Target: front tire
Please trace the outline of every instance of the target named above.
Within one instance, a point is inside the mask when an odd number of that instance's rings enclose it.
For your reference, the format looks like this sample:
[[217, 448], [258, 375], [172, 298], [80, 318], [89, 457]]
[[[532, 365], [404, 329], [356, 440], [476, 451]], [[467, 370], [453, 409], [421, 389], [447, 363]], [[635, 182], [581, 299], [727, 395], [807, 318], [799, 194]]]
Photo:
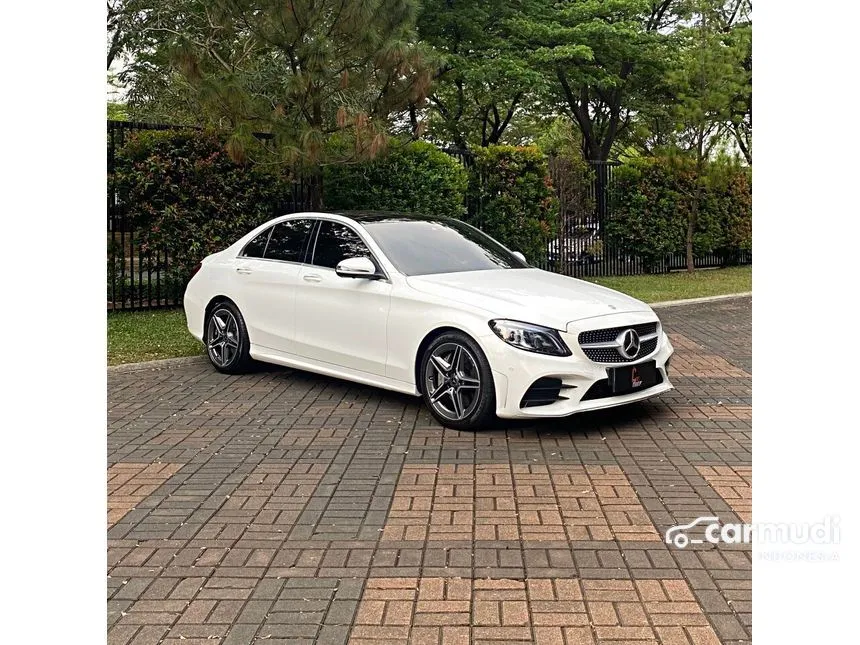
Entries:
[[442, 334], [432, 341], [423, 354], [420, 368], [422, 396], [431, 413], [443, 426], [461, 430], [477, 430], [487, 425], [495, 416], [495, 391], [491, 368], [482, 350], [473, 339], [461, 332], [452, 331]]
[[244, 319], [234, 303], [227, 301], [223, 301], [215, 305], [206, 318], [204, 339], [208, 357], [213, 366], [220, 372], [230, 374], [239, 374], [247, 372], [253, 363], [249, 353], [250, 343]]

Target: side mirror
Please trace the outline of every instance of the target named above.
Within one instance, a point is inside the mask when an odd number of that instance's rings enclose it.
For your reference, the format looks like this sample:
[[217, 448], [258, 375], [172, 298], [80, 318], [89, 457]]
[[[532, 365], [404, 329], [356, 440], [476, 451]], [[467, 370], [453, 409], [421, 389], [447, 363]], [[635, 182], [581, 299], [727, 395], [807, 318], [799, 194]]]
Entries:
[[523, 263], [527, 263], [526, 256], [525, 258], [524, 254], [518, 251], [513, 251], [513, 255], [523, 262]]
[[353, 257], [342, 260], [336, 267], [336, 274], [341, 277], [348, 278], [378, 279], [380, 276], [373, 261], [367, 257]]

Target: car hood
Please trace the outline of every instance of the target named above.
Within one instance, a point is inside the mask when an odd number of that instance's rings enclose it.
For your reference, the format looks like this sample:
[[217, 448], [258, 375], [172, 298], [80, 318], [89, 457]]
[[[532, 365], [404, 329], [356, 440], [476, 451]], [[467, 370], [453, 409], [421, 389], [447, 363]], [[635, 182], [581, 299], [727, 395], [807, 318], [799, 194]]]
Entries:
[[498, 269], [407, 277], [408, 284], [416, 290], [485, 310], [494, 316], [510, 318], [565, 330], [568, 323], [599, 316], [629, 312], [652, 312], [645, 303], [611, 289], [573, 278], [537, 269]]

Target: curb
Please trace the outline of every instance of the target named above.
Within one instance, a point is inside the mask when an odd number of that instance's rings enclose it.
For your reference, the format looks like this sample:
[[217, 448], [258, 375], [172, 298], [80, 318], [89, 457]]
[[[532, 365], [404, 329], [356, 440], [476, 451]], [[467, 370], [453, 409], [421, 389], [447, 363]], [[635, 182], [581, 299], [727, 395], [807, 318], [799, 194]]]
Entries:
[[142, 362], [121, 364], [107, 367], [108, 373], [123, 373], [148, 370], [168, 368], [178, 366], [200, 363], [204, 363], [206, 359], [204, 355], [196, 356], [172, 358]]
[[648, 305], [652, 308], [661, 308], [711, 302], [724, 300], [744, 298], [752, 296], [752, 292], [746, 292], [713, 296], [695, 298], [651, 303]]
[[[143, 362], [122, 364], [107, 367], [108, 373], [123, 373], [148, 370], [168, 368], [172, 367], [206, 362], [205, 356], [197, 356], [162, 359]], [[739, 293], [705, 297], [653, 303], [648, 305], [652, 308], [663, 308], [711, 302], [723, 300], [743, 298], [752, 296], [752, 292]]]

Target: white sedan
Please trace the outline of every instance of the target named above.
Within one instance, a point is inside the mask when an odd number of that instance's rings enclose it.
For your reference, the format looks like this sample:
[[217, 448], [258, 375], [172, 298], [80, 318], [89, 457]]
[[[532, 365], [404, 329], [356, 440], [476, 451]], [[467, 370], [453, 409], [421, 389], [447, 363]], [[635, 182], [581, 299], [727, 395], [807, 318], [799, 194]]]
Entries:
[[472, 226], [452, 219], [371, 212], [351, 213], [302, 213], [279, 217], [257, 228], [226, 249], [205, 258], [186, 289], [184, 305], [190, 332], [205, 344], [210, 361], [218, 371], [234, 374], [246, 370], [254, 360], [297, 368], [422, 397], [434, 416], [445, 426], [460, 429], [477, 429], [495, 418], [548, 418], [638, 401], [669, 390], [668, 365], [673, 348], [652, 308], [634, 298], [604, 287], [530, 267], [520, 253], [513, 252]]

